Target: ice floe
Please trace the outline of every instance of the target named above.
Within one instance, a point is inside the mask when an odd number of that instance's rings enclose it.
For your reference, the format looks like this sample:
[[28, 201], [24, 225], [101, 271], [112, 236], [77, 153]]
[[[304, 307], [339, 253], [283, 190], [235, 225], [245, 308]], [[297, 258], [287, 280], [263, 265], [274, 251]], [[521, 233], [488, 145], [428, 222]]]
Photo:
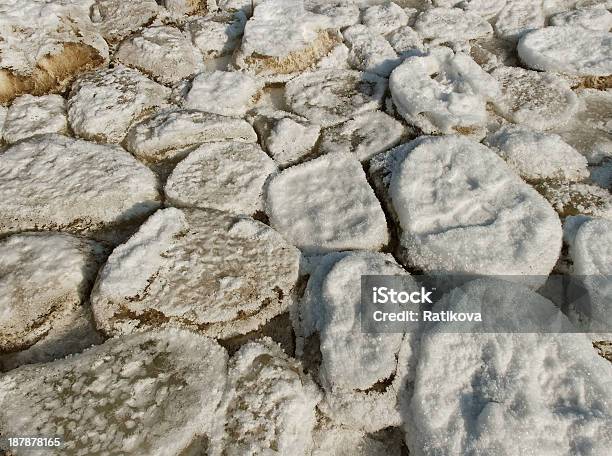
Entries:
[[48, 133], [66, 133], [68, 125], [65, 99], [58, 95], [48, 95], [36, 97], [31, 95], [23, 95], [15, 99], [8, 110], [4, 124], [4, 128], [3, 135], [6, 142], [11, 143], [36, 135]]

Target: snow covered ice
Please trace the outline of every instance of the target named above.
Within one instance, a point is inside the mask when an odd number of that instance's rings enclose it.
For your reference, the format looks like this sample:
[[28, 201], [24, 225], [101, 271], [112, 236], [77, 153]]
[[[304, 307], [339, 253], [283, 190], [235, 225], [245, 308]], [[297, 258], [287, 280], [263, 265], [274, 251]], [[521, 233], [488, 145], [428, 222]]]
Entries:
[[36, 135], [47, 133], [66, 133], [68, 126], [66, 108], [66, 101], [60, 95], [48, 95], [37, 97], [30, 95], [22, 95], [13, 102], [8, 111], [4, 123], [4, 130], [2, 133], [5, 141], [9, 143], [14, 143], [20, 140]]

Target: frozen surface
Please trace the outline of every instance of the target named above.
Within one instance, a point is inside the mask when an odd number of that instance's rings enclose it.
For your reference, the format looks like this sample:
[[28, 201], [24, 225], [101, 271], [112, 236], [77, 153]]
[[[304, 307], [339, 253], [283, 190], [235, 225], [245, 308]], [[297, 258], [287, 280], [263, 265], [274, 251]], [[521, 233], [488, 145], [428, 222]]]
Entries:
[[405, 10], [403, 9], [395, 3], [390, 2], [388, 3], [369, 7], [364, 10], [361, 17], [362, 23], [375, 33], [384, 35], [404, 26], [408, 25], [409, 17]]
[[470, 133], [484, 126], [487, 120], [486, 102], [500, 97], [500, 89], [497, 81], [484, 71], [467, 55], [460, 53], [455, 54], [449, 48], [434, 48], [427, 55], [410, 57], [391, 73], [389, 83], [393, 101], [398, 111], [408, 123], [415, 125], [426, 133]]
[[272, 178], [267, 187], [266, 202], [266, 210], [272, 226], [276, 229], [292, 243], [304, 251], [311, 253], [319, 253], [336, 250], [365, 249], [378, 250], [388, 242], [388, 232], [385, 217], [380, 205], [368, 183], [360, 163], [352, 154], [342, 153], [326, 154], [314, 160], [286, 169]]
[[[452, 334], [445, 330], [448, 324], [438, 323], [428, 327], [422, 339], [413, 398], [405, 409], [407, 444], [415, 456], [433, 455], [486, 454], [505, 455], [534, 454], [551, 456], [585, 454], [602, 456], [608, 454], [612, 439], [612, 381], [612, 365], [597, 355], [585, 334], [530, 334], [524, 333], [502, 334]], [[468, 283], [461, 291], [454, 292], [438, 304], [438, 310], [485, 309], [516, 309], [509, 316], [520, 322], [520, 318], [543, 319], [557, 311], [551, 302], [522, 287], [489, 278]], [[570, 323], [563, 317], [565, 326]]]
[[214, 71], [200, 73], [194, 79], [191, 87], [184, 100], [184, 107], [221, 115], [241, 117], [253, 106], [263, 87], [263, 83], [251, 76], [237, 72]]
[[348, 70], [327, 69], [304, 73], [286, 84], [285, 98], [287, 103], [293, 111], [324, 127], [331, 126], [345, 121], [361, 113], [375, 110], [381, 106], [383, 97], [387, 88], [387, 81], [383, 78], [373, 74]]
[[400, 57], [405, 58], [416, 55], [420, 55], [424, 54], [426, 48], [420, 35], [412, 27], [406, 26], [407, 27], [402, 27], [387, 35], [386, 38]]
[[502, 96], [496, 105], [502, 115], [513, 122], [525, 125], [538, 130], [544, 130], [559, 126], [568, 122], [579, 109], [578, 98], [566, 81], [554, 75], [550, 74], [527, 70], [517, 67], [502, 67], [495, 70], [492, 74], [501, 86]]
[[98, 327], [106, 333], [112, 335], [128, 333], [139, 327], [156, 327], [161, 325], [184, 326], [217, 337], [229, 337], [251, 331], [286, 310], [292, 299], [299, 263], [299, 252], [283, 240], [280, 235], [268, 227], [247, 217], [238, 217], [214, 210], [195, 210], [168, 208], [157, 212], [142, 225], [137, 233], [124, 244], [116, 248], [100, 273], [92, 295], [92, 306]]
[[88, 74], [78, 79], [73, 86], [68, 102], [68, 116], [71, 127], [78, 136], [91, 140], [114, 143], [118, 143], [123, 140], [132, 122], [140, 116], [153, 109], [165, 105], [167, 98], [171, 95], [169, 89], [150, 80], [138, 71], [122, 66], [118, 66], [113, 68], [96, 71]]
[[541, 1], [523, 0], [508, 0], [505, 6], [500, 13], [495, 22], [495, 31], [496, 35], [503, 39], [513, 42], [518, 41], [525, 33], [542, 28], [545, 24], [545, 16]]
[[122, 42], [114, 55], [114, 59], [130, 67], [136, 68], [149, 75], [159, 82], [166, 84], [172, 84], [193, 75], [202, 69], [202, 54], [178, 28], [167, 26], [155, 26], [146, 28]]
[[0, 5], [0, 92], [0, 104], [8, 103], [17, 96], [26, 93], [41, 95], [49, 91], [63, 91], [70, 83], [76, 74], [96, 67], [108, 61], [108, 46], [102, 37], [95, 29], [88, 16], [88, 2], [68, 0], [50, 2], [39, 0], [1, 0]]
[[224, 397], [225, 413], [225, 423], [223, 445], [223, 454], [240, 455], [296, 455], [309, 454], [312, 447], [312, 432], [316, 422], [315, 408], [320, 399], [321, 395], [316, 385], [310, 377], [304, 373], [299, 363], [286, 355], [278, 345], [268, 338], [245, 344], [230, 360], [228, 393]]
[[6, 142], [12, 143], [35, 135], [49, 133], [65, 133], [67, 129], [67, 125], [66, 102], [60, 95], [49, 95], [37, 97], [30, 95], [23, 95], [14, 100], [8, 111], [4, 125], [4, 130], [3, 134]]
[[562, 27], [548, 27], [526, 34], [520, 41], [517, 48], [521, 60], [529, 67], [538, 70], [558, 72], [581, 76], [604, 76], [612, 74], [612, 34], [607, 31], [593, 31], [578, 27], [566, 26]]
[[0, 198], [3, 202], [3, 209], [0, 215], [0, 233], [30, 230], [62, 230], [81, 233], [94, 234], [98, 231], [141, 219], [161, 204], [156, 180], [152, 172], [122, 149], [116, 146], [101, 145], [58, 135], [43, 135], [23, 141], [13, 146], [0, 155]]
[[172, 12], [182, 14], [196, 14], [196, 13], [204, 15], [216, 9], [217, 7], [217, 0], [161, 0], [160, 3]]
[[103, 37], [112, 43], [117, 42], [121, 40], [142, 27], [156, 17], [159, 11], [159, 7], [155, 0], [130, 0], [128, 3], [123, 0], [95, 0], [90, 11], [90, 17], [95, 27]]
[[330, 427], [332, 428], [319, 429], [314, 433], [315, 448], [313, 449], [312, 456], [327, 456], [331, 455], [338, 456], [400, 456], [400, 452], [399, 447], [393, 447], [392, 443], [383, 438], [379, 439], [375, 439], [367, 435], [362, 431], [341, 427]]
[[178, 164], [168, 179], [165, 187], [166, 201], [171, 205], [181, 207], [189, 207], [212, 208], [238, 214], [252, 214], [259, 210], [263, 210], [263, 186], [269, 175], [277, 170], [275, 163], [258, 145], [233, 142], [217, 142], [219, 143], [204, 144], [190, 154]]
[[433, 6], [449, 8], [452, 7], [458, 7], [487, 19], [491, 18], [500, 12], [507, 2], [506, 0], [433, 0]]
[[326, 16], [331, 27], [339, 29], [353, 25], [359, 22], [360, 18], [360, 10], [353, 0], [303, 0], [305, 10], [318, 14]]
[[350, 27], [343, 31], [343, 36], [350, 50], [348, 60], [350, 65], [354, 68], [376, 74], [385, 77], [389, 75], [394, 68], [398, 66], [401, 61], [390, 43], [381, 35], [362, 24], [358, 24]]
[[367, 160], [375, 155], [399, 144], [405, 132], [405, 128], [399, 121], [380, 111], [373, 111], [358, 116], [342, 124], [324, 130], [319, 146], [319, 151], [325, 153], [341, 152], [354, 154], [361, 161]]
[[247, 19], [244, 13], [240, 12], [235, 14], [220, 14], [211, 16], [197, 17], [187, 23], [185, 27], [193, 43], [201, 52], [205, 58], [214, 58], [230, 54], [239, 44]]
[[185, 148], [205, 143], [220, 141], [229, 141], [253, 143], [257, 141], [257, 136], [254, 130], [245, 120], [228, 117], [196, 110], [178, 109], [172, 109], [159, 113], [132, 126], [126, 135], [126, 148], [137, 157], [147, 162], [158, 162], [162, 160], [178, 158], [184, 153]]
[[452, 43], [462, 42], [492, 34], [492, 26], [479, 15], [456, 8], [432, 8], [422, 13], [418, 16], [414, 26], [415, 30], [426, 40], [431, 40], [431, 44]]
[[62, 448], [19, 449], [15, 455], [75, 455], [96, 454], [103, 451], [113, 454], [156, 455], [180, 454], [188, 448], [193, 452], [206, 453], [213, 425], [217, 419], [215, 410], [221, 399], [226, 384], [227, 354], [215, 341], [184, 330], [168, 329], [134, 334], [109, 340], [104, 344], [72, 357], [46, 364], [22, 367], [0, 378], [0, 401], [4, 404], [0, 413], [0, 427], [9, 435], [29, 435], [34, 428], [44, 436], [61, 436], [65, 442]]
[[531, 187], [525, 184], [493, 151], [482, 145], [460, 137], [447, 136], [442, 138], [424, 137], [404, 146], [405, 159], [398, 161], [390, 183], [389, 193], [402, 230], [401, 243], [404, 249], [403, 261], [426, 271], [444, 271], [457, 273], [511, 275], [548, 275], [557, 261], [561, 247], [561, 223], [551, 206]]
[[604, 217], [612, 219], [612, 196], [609, 191], [598, 186], [584, 183], [550, 182], [545, 182], [538, 185], [538, 189], [562, 217], [581, 214], [600, 217]]
[[86, 296], [97, 271], [96, 247], [93, 243], [65, 234], [26, 233], [11, 236], [0, 241], [0, 286], [3, 291], [0, 295], [0, 352], [8, 352], [27, 348], [46, 336], [53, 327], [62, 325], [62, 321], [72, 319], [87, 298]]
[[547, 133], [538, 132], [522, 127], [509, 127], [502, 128], [487, 138], [487, 144], [499, 153], [499, 154], [524, 180], [533, 181], [547, 179], [558, 179], [572, 181], [579, 181], [585, 179], [589, 176], [586, 158], [580, 154], [572, 147], [563, 141], [558, 135]]
[[582, 9], [572, 10], [559, 13], [550, 18], [550, 24], [554, 26], [579, 26], [591, 30], [609, 31], [612, 26], [612, 13], [603, 8], [586, 8]]

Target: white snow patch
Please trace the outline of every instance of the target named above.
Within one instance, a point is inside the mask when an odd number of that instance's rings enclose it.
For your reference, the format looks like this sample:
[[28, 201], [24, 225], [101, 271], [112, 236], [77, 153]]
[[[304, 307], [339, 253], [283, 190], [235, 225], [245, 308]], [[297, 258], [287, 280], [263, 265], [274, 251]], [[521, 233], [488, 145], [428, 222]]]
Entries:
[[26, 138], [36, 135], [48, 133], [65, 133], [67, 129], [66, 101], [60, 95], [49, 95], [37, 97], [30, 95], [23, 95], [14, 100], [8, 111], [4, 125], [4, 139], [9, 143], [13, 143]]

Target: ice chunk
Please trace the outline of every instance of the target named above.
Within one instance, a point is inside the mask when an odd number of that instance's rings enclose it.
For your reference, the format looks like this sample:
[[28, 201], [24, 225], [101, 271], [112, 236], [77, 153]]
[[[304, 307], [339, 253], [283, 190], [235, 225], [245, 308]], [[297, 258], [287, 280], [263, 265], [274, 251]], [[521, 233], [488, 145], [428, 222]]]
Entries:
[[341, 123], [361, 113], [375, 110], [380, 107], [387, 87], [386, 80], [376, 75], [356, 71], [328, 69], [305, 73], [287, 83], [285, 95], [287, 103], [294, 112], [307, 118], [311, 121], [325, 127]]
[[[447, 331], [448, 323], [431, 323], [422, 338], [413, 397], [406, 400], [404, 427], [408, 446], [416, 456], [480, 454], [515, 455], [532, 453], [542, 455], [575, 455], [578, 448], [585, 448], [592, 455], [605, 455], [612, 443], [612, 405], [610, 401], [612, 365], [596, 355], [589, 339], [583, 334], [556, 334], [520, 333], [521, 327], [518, 323], [513, 334], [451, 333]], [[506, 309], [506, 316], [519, 321], [526, 318], [539, 319], [559, 312], [551, 302], [523, 287], [498, 280], [482, 279], [470, 283], [450, 294], [438, 304], [436, 310], [487, 309], [491, 314], [500, 309]], [[454, 355], [449, 363], [449, 352]], [[565, 326], [570, 323], [563, 317]]]
[[246, 22], [246, 16], [241, 12], [233, 14], [221, 14], [203, 17], [196, 17], [185, 25], [185, 27], [190, 36], [193, 43], [201, 52], [205, 58], [215, 58], [231, 54], [240, 43], [240, 39], [243, 33]]
[[266, 203], [266, 210], [272, 226], [284, 235], [290, 242], [309, 253], [318, 253], [335, 250], [366, 249], [378, 250], [388, 242], [388, 233], [385, 217], [380, 205], [368, 183], [360, 163], [353, 155], [345, 153], [328, 154], [311, 161], [286, 169], [272, 178], [267, 188]]
[[550, 18], [550, 24], [554, 26], [578, 26], [592, 30], [609, 31], [612, 26], [612, 13], [603, 8], [586, 8], [569, 11], [567, 11], [556, 14]]
[[420, 138], [402, 147], [405, 158], [398, 161], [391, 178], [389, 193], [401, 227], [402, 261], [426, 271], [441, 271], [472, 274], [521, 275], [532, 276], [524, 280], [538, 281], [537, 275], [548, 276], [560, 255], [562, 233], [559, 218], [547, 201], [509, 169], [502, 159], [485, 146], [458, 136]]
[[606, 76], [612, 74], [612, 36], [610, 32], [588, 30], [581, 27], [563, 26], [565, 27], [548, 27], [528, 33], [520, 41], [517, 48], [521, 60], [529, 67], [538, 70], [558, 72], [581, 76]]
[[531, 0], [507, 0], [507, 2], [497, 18], [495, 24], [495, 32], [498, 37], [510, 41], [515, 42], [528, 32], [542, 28], [545, 24], [545, 18], [541, 0], [535, 2]]
[[492, 34], [493, 30], [490, 24], [480, 16], [457, 8], [433, 8], [425, 11], [418, 16], [414, 26], [415, 30], [426, 40], [431, 40], [432, 44], [438, 44], [450, 42], [455, 43], [462, 42]]
[[155, 0], [131, 0], [128, 4], [123, 0], [96, 0], [91, 7], [90, 17], [95, 27], [102, 35], [105, 39], [112, 43], [118, 42], [147, 24], [153, 20], [157, 15], [159, 11], [159, 7]]
[[65, 444], [57, 449], [42, 448], [26, 450], [28, 454], [79, 455], [106, 451], [110, 454], [146, 454], [152, 456], [186, 453], [187, 448], [195, 454], [206, 454], [218, 418], [216, 410], [226, 385], [227, 369], [227, 353], [215, 341], [185, 330], [168, 329], [143, 332], [112, 339], [79, 355], [51, 363], [22, 367], [0, 377], [0, 399], [4, 405], [0, 413], [0, 427], [10, 435], [26, 435], [34, 429], [46, 436], [59, 436]]
[[285, 80], [295, 73], [304, 71], [314, 66], [320, 59], [328, 54], [341, 40], [335, 28], [336, 24], [328, 16], [307, 11], [302, 0], [266, 0], [256, 5], [253, 17], [247, 22], [241, 46], [235, 56], [235, 64], [239, 69], [246, 70], [271, 80]]
[[502, 96], [496, 104], [501, 114], [513, 122], [526, 125], [533, 129], [544, 130], [567, 123], [579, 109], [578, 97], [571, 89], [568, 83], [555, 75], [531, 71], [516, 67], [499, 67], [491, 74], [499, 83], [502, 90]]
[[381, 436], [377, 439], [360, 431], [343, 427], [327, 427], [323, 429], [317, 429], [314, 434], [315, 447], [312, 452], [312, 456], [401, 456], [400, 446], [403, 446], [403, 442], [398, 445], [392, 445], [396, 442], [391, 442], [386, 439], [387, 435]]
[[612, 161], [608, 161], [599, 166], [597, 166], [590, 168], [590, 179], [595, 183], [601, 187], [612, 191]]
[[353, 153], [360, 161], [364, 161], [379, 153], [389, 149], [400, 143], [405, 133], [405, 128], [399, 121], [380, 111], [374, 111], [357, 116], [342, 124], [324, 130], [319, 146], [319, 151], [323, 153], [331, 153], [336, 152]]
[[251, 126], [244, 120], [193, 110], [174, 109], [161, 112], [132, 126], [126, 136], [126, 148], [140, 159], [146, 162], [155, 163], [165, 160], [179, 159], [184, 155], [187, 148], [205, 143], [220, 141], [230, 141], [252, 143], [257, 142], [257, 135]]
[[199, 51], [178, 28], [167, 26], [155, 26], [146, 28], [131, 36], [121, 43], [113, 57], [117, 61], [131, 67], [136, 68], [151, 76], [160, 83], [169, 84], [176, 83], [195, 74], [202, 69], [202, 55]]
[[14, 100], [8, 111], [4, 125], [4, 139], [9, 143], [13, 143], [26, 138], [36, 135], [48, 133], [65, 133], [67, 129], [67, 123], [66, 104], [64, 99], [58, 95], [49, 95], [37, 97], [30, 95], [24, 95]]
[[572, 147], [565, 143], [558, 135], [538, 132], [526, 128], [506, 126], [487, 138], [487, 144], [496, 151], [520, 176], [529, 181], [534, 181], [548, 179], [557, 179], [571, 181], [578, 181], [586, 179], [589, 175], [587, 167], [587, 160]]
[[73, 86], [68, 102], [68, 116], [71, 127], [77, 135], [87, 139], [106, 142], [118, 143], [123, 140], [131, 123], [143, 114], [154, 108], [163, 106], [170, 95], [170, 89], [151, 81], [138, 71], [121, 66], [110, 69], [105, 69], [90, 73], [78, 79]]
[[11, 236], [0, 241], [0, 284], [3, 291], [0, 295], [0, 353], [22, 350], [43, 339], [52, 328], [62, 325], [65, 320], [73, 319], [87, 299], [88, 292], [97, 272], [98, 263], [96, 255], [100, 249], [93, 243], [66, 234], [26, 233]]
[[299, 251], [285, 242], [274, 230], [247, 217], [238, 217], [211, 209], [196, 210], [168, 208], [157, 212], [142, 225], [137, 233], [125, 243], [116, 248], [100, 273], [91, 298], [95, 318], [99, 328], [108, 334], [128, 333], [139, 327], [155, 327], [166, 324], [191, 328], [207, 335], [224, 338], [252, 331], [284, 311], [292, 301], [299, 265]]
[[506, 0], [433, 0], [433, 5], [437, 7], [442, 7], [446, 8], [457, 7], [480, 16], [486, 19], [492, 18], [499, 13], [506, 4]]
[[610, 192], [598, 186], [582, 183], [552, 182], [544, 182], [537, 185], [536, 187], [562, 217], [566, 217], [572, 215], [585, 215], [610, 218], [612, 219], [612, 196]]
[[267, 178], [277, 169], [274, 162], [258, 145], [233, 142], [219, 142], [200, 146], [179, 163], [170, 176], [165, 187], [167, 202], [173, 206], [184, 207], [212, 208], [238, 214], [252, 214], [263, 209], [263, 186]]
[[401, 27], [408, 25], [409, 17], [407, 13], [400, 6], [393, 2], [386, 4], [372, 6], [364, 10], [361, 17], [362, 23], [376, 34], [385, 35]]
[[266, 454], [293, 455], [309, 455], [312, 448], [312, 432], [316, 422], [315, 408], [320, 399], [320, 393], [316, 385], [309, 376], [304, 373], [299, 363], [286, 355], [278, 345], [268, 337], [245, 345], [230, 359], [228, 391], [224, 400], [225, 410], [225, 420], [224, 437], [222, 442], [223, 454], [245, 454], [262, 455]]
[[393, 48], [399, 55], [400, 57], [405, 58], [416, 55], [421, 55], [425, 53], [426, 48], [419, 34], [411, 27], [406, 26], [398, 29], [391, 33], [386, 37]]
[[253, 106], [263, 86], [262, 82], [246, 74], [235, 72], [214, 71], [200, 73], [194, 78], [191, 88], [185, 97], [184, 102], [184, 107], [222, 115], [241, 117]]
[[217, 0], [161, 0], [160, 3], [170, 11], [175, 13], [184, 14], [193, 14], [204, 15], [217, 9]]
[[36, 0], [0, 0], [0, 104], [7, 104], [21, 94], [43, 95], [50, 92], [61, 92], [68, 86], [77, 74], [96, 68], [108, 61], [108, 45], [90, 21], [88, 7], [90, 2], [62, 1], [51, 2]]
[[350, 49], [348, 62], [353, 68], [384, 76], [388, 76], [394, 68], [398, 66], [401, 61], [391, 45], [383, 36], [373, 31], [368, 27], [358, 24], [347, 28], [343, 33], [344, 38]]
[[154, 173], [118, 146], [101, 145], [58, 135], [42, 135], [17, 143], [0, 155], [0, 198], [3, 202], [3, 209], [0, 215], [0, 234], [29, 230], [62, 230], [96, 236], [106, 230], [121, 228], [126, 223], [139, 221], [160, 205], [160, 198]]
[[353, 0], [304, 0], [304, 7], [306, 10], [316, 14], [327, 16], [331, 27], [339, 29], [353, 25], [359, 22], [360, 18], [360, 12], [358, 7]]
[[427, 133], [470, 133], [483, 127], [487, 120], [486, 101], [500, 98], [500, 90], [497, 81], [484, 71], [467, 55], [459, 53], [455, 54], [449, 48], [436, 48], [424, 56], [409, 57], [392, 73], [389, 82], [391, 92], [395, 106], [408, 123], [415, 125]]
[[318, 125], [309, 123], [307, 119], [287, 112], [270, 109], [259, 109], [255, 113], [252, 121], [261, 141], [263, 147], [282, 168], [300, 162], [312, 152], [319, 138], [320, 130]]

